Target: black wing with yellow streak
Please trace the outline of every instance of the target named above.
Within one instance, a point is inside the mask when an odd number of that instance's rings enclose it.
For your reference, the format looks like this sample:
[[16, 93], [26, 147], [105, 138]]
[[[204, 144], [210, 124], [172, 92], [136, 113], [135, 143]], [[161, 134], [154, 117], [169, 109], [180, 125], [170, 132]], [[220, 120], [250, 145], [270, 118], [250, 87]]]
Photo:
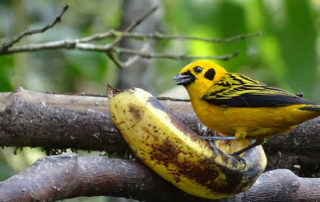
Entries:
[[222, 79], [211, 87], [203, 97], [203, 99], [212, 104], [221, 106], [232, 107], [271, 107], [286, 106], [296, 104], [313, 104], [309, 101], [305, 100], [300, 97], [283, 90], [269, 86], [244, 75], [239, 74], [227, 73]]

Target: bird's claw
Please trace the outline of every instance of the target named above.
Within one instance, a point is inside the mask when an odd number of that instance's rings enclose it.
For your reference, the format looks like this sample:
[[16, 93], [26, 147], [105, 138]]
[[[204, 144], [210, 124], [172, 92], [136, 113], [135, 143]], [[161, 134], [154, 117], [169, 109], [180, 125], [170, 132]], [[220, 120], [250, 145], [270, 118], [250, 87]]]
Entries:
[[215, 142], [214, 140], [208, 140], [210, 145], [213, 150], [215, 154], [215, 156], [218, 156], [219, 152], [219, 149], [216, 147]]
[[237, 160], [243, 163], [244, 165], [246, 163], [245, 159], [238, 155], [242, 154], [241, 153], [239, 154], [235, 154], [238, 152], [233, 152], [235, 153], [229, 154], [227, 155], [231, 156]]

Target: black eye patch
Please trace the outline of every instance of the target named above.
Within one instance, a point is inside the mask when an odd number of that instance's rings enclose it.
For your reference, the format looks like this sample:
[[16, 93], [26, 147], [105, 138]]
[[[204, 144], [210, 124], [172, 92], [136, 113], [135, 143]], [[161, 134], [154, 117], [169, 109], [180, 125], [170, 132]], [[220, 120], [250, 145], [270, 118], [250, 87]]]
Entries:
[[197, 66], [193, 68], [194, 72], [197, 73], [197, 74], [202, 72], [202, 68], [199, 66]]
[[215, 70], [214, 69], [210, 69], [205, 73], [204, 77], [205, 75], [205, 79], [206, 78], [209, 80], [213, 80], [213, 79], [215, 75]]

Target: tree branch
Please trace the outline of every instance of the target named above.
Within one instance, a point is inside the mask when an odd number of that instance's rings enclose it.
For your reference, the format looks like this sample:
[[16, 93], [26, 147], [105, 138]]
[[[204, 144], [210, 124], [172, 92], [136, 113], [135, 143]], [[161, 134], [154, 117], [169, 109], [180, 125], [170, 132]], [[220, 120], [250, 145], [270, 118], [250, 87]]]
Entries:
[[[131, 23], [124, 31], [125, 32], [131, 32], [133, 30], [139, 25], [153, 13], [158, 9], [158, 6], [155, 6], [153, 7], [145, 14], [141, 17]], [[115, 47], [116, 44], [119, 43], [123, 36], [124, 35], [116, 35], [116, 39], [109, 45], [110, 49]]]
[[[110, 59], [116, 64], [118, 68], [122, 68], [124, 64], [116, 58], [113, 54], [115, 46], [120, 42], [123, 37], [122, 35], [118, 35], [114, 41], [107, 45], [106, 46], [107, 49], [106, 52]], [[125, 30], [125, 32], [129, 32], [133, 30], [139, 25], [153, 13], [158, 9], [158, 6], [154, 6], [145, 14], [141, 17], [131, 23]]]
[[5, 52], [0, 54], [1, 55], [16, 53], [25, 52], [29, 52], [42, 50], [63, 49], [75, 49], [84, 51], [103, 52], [108, 52], [114, 50], [118, 53], [125, 53], [135, 55], [144, 58], [150, 59], [154, 58], [173, 59], [179, 60], [184, 59], [206, 59], [227, 60], [237, 56], [238, 52], [226, 55], [216, 56], [197, 56], [185, 54], [179, 54], [181, 55], [176, 54], [164, 53], [149, 53], [141, 51], [131, 49], [121, 48], [110, 48], [109, 46], [93, 44], [83, 43], [79, 43], [79, 40], [62, 40], [62, 41], [34, 44], [24, 45], [16, 47], [12, 47]]
[[[258, 32], [246, 34], [242, 34], [223, 39], [215, 39], [196, 37], [189, 36], [169, 35], [158, 33], [150, 33], [148, 34], [131, 32], [153, 13], [157, 10], [158, 6], [151, 8], [146, 14], [134, 21], [122, 32], [116, 31], [112, 29], [104, 33], [95, 34], [87, 37], [75, 39], [67, 39], [43, 43], [39, 43], [16, 46], [13, 46], [24, 37], [30, 35], [44, 32], [56, 25], [56, 23], [60, 22], [62, 16], [70, 6], [67, 4], [53, 22], [41, 28], [37, 29], [28, 30], [22, 33], [11, 41], [2, 44], [0, 51], [0, 55], [4, 55], [25, 52], [30, 52], [43, 50], [64, 49], [72, 49], [85, 51], [102, 52], [106, 53], [111, 60], [120, 68], [125, 67], [129, 64], [132, 64], [139, 57], [151, 59], [152, 58], [175, 59], [175, 60], [188, 59], [204, 59], [226, 60], [238, 56], [237, 52], [230, 54], [218, 56], [196, 56], [185, 54], [155, 53], [148, 53], [143, 51], [121, 48], [115, 47], [123, 37], [130, 37], [138, 40], [145, 39], [153, 39], [160, 40], [164, 39], [181, 40], [196, 40], [211, 43], [226, 43], [244, 39], [250, 37], [258, 36], [262, 32]], [[115, 38], [111, 43], [102, 45], [89, 43], [87, 42], [104, 39], [111, 37]], [[125, 62], [120, 61], [114, 54], [115, 53], [124, 53], [133, 55], [132, 59], [130, 58]]]
[[137, 55], [143, 58], [148, 58], [146, 59], [154, 58], [173, 59], [177, 60], [188, 59], [210, 59], [221, 60], [225, 60], [225, 61], [237, 56], [239, 52], [235, 52], [231, 54], [218, 56], [197, 56], [185, 54], [163, 54], [159, 53], [157, 54], [153, 53], [143, 52], [135, 50], [123, 48], [115, 48], [115, 51], [118, 53], [124, 53], [128, 54]]
[[226, 38], [218, 39], [220, 38], [211, 38], [195, 37], [191, 36], [171, 35], [166, 34], [155, 32], [157, 33], [148, 33], [150, 34], [131, 32], [117, 32], [113, 30], [110, 34], [111, 35], [116, 36], [121, 35], [124, 37], [128, 37], [141, 40], [150, 39], [162, 40], [167, 39], [186, 40], [190, 40], [201, 41], [209, 43], [227, 43], [245, 39], [252, 37], [259, 36], [263, 33], [261, 31], [252, 33], [244, 34], [242, 34]]
[[[127, 145], [113, 124], [109, 116], [108, 99], [104, 97], [100, 97], [73, 95], [68, 95], [46, 94], [29, 91], [19, 88], [11, 93], [0, 93], [0, 146], [12, 146], [21, 147], [25, 146], [46, 148], [49, 151], [53, 149], [67, 149], [67, 148], [88, 150], [105, 151], [109, 153], [116, 153], [120, 155], [128, 151]], [[320, 149], [320, 118], [316, 118], [300, 125], [288, 135], [274, 137], [268, 139], [264, 147], [268, 157], [268, 169], [280, 167], [291, 169], [296, 165], [301, 165], [301, 174], [304, 174], [304, 166], [309, 165], [314, 166], [315, 170], [320, 161], [318, 156]], [[201, 134], [200, 128], [200, 123], [193, 111], [190, 103], [183, 101], [161, 100], [164, 105], [176, 114], [176, 116], [197, 133]]]
[[3, 43], [1, 49], [0, 48], [0, 53], [6, 52], [11, 47], [15, 44], [19, 42], [22, 38], [27, 36], [30, 35], [41, 33], [42, 33], [53, 27], [59, 22], [61, 22], [61, 18], [64, 13], [66, 12], [69, 7], [69, 4], [66, 4], [63, 8], [59, 15], [56, 17], [54, 21], [49, 24], [44, 26], [41, 28], [39, 28], [27, 30], [23, 32], [19, 35], [10, 41], [8, 42]]
[[[208, 201], [208, 200], [197, 198], [184, 193], [160, 177], [141, 163], [117, 159], [111, 159], [104, 157], [81, 157], [65, 155], [45, 157], [39, 160], [26, 170], [0, 183], [0, 201], [51, 201], [83, 196], [96, 196], [100, 195], [113, 196], [119, 196], [138, 200], [149, 201]], [[241, 201], [245, 200], [250, 201], [269, 201], [316, 200], [320, 198], [320, 178], [309, 179], [295, 176], [291, 171], [279, 169], [262, 174], [251, 188], [247, 192], [238, 194], [227, 199], [222, 199], [217, 201]]]

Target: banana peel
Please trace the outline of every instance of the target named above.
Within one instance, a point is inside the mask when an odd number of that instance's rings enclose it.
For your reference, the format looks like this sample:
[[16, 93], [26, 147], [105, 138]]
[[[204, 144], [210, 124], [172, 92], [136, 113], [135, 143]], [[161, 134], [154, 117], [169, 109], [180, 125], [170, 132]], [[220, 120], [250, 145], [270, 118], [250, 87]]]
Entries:
[[114, 91], [112, 97], [109, 93], [109, 104], [111, 117], [114, 123], [136, 156], [145, 164], [166, 180], [185, 192], [195, 196], [210, 199], [217, 199], [227, 197], [246, 190], [252, 185], [265, 168], [267, 162], [265, 154], [261, 146], [258, 146], [248, 151], [241, 157], [235, 157], [227, 154], [243, 148], [247, 146], [249, 142], [243, 141], [231, 141], [227, 142], [221, 141], [217, 142], [218, 152], [214, 153], [208, 142], [204, 140], [180, 121], [154, 97], [149, 93], [139, 88], [135, 88], [119, 93]]

